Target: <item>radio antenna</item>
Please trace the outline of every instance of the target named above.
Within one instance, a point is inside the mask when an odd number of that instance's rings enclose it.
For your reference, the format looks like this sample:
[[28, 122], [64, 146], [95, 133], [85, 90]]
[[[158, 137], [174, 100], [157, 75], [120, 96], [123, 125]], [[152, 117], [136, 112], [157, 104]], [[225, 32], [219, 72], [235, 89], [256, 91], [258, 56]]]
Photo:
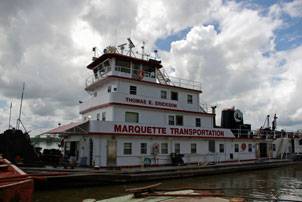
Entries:
[[131, 39], [129, 38], [127, 39], [129, 43], [129, 56], [131, 57], [132, 52], [133, 54], [132, 50], [135, 46]]
[[120, 54], [123, 54], [124, 48], [125, 50], [125, 45], [127, 45], [127, 43], [122, 43], [124, 44], [118, 45], [118, 48], [120, 48]]
[[19, 129], [20, 124], [21, 120], [22, 105], [23, 101], [24, 93], [25, 86], [25, 82], [23, 82], [23, 86], [22, 90], [21, 99], [19, 112], [19, 116], [17, 120], [16, 129]]

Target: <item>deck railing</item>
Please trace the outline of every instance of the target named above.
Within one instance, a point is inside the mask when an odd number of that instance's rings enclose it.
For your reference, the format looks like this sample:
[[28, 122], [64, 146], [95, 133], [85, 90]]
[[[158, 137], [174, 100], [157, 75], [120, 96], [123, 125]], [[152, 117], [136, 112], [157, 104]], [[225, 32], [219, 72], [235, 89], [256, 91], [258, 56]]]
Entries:
[[[122, 66], [115, 66], [114, 69], [114, 73], [113, 71], [103, 72], [99, 72], [95, 75], [93, 75], [89, 76], [86, 80], [86, 87], [87, 87], [104, 78], [110, 75], [125, 76], [125, 77], [134, 78], [138, 78], [139, 76], [139, 70], [137, 70]], [[168, 82], [165, 84], [168, 85], [185, 88], [197, 90], [201, 90], [202, 89], [201, 82], [193, 81], [191, 80], [174, 77], [168, 77]], [[144, 78], [155, 79], [156, 75], [155, 72], [144, 71]]]

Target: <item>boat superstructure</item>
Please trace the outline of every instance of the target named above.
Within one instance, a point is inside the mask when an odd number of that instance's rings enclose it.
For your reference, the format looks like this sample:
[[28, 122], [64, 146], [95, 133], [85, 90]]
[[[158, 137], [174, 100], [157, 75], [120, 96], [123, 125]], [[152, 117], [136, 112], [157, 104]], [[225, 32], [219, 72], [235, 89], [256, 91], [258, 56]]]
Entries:
[[[83, 118], [81, 121], [61, 126], [47, 132], [54, 134], [61, 134], [64, 138], [64, 153], [75, 160], [79, 165], [100, 167], [145, 166], [152, 166], [178, 164], [205, 164], [213, 162], [244, 161], [277, 157], [287, 152], [288, 147], [286, 137], [278, 138], [265, 136], [251, 131], [251, 125], [243, 123], [243, 116], [240, 110], [234, 108], [223, 110], [221, 127], [216, 126], [215, 119], [215, 106], [210, 112], [201, 106], [200, 95], [202, 91], [200, 82], [173, 78], [167, 76], [160, 61], [155, 58], [146, 57], [143, 53], [140, 58], [134, 56], [132, 49], [134, 45], [129, 38], [129, 49], [128, 54], [124, 54], [124, 44], [119, 48], [108, 46], [99, 57], [94, 56], [92, 62], [86, 67], [93, 73], [86, 81], [85, 91], [90, 95], [88, 99], [80, 102], [79, 110]], [[290, 138], [297, 152], [302, 152], [302, 141], [300, 135], [296, 139]]]

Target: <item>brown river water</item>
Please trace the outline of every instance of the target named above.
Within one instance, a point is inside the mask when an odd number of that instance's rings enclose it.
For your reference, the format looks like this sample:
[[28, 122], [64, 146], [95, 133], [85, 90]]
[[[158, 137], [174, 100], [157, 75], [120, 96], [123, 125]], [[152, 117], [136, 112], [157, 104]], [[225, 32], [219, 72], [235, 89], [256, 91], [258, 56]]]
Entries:
[[[225, 194], [229, 196], [240, 196], [247, 197], [248, 201], [302, 201], [302, 163], [298, 165], [254, 171], [249, 171], [226, 174], [215, 175], [190, 178], [167, 180], [159, 181], [163, 184], [159, 188], [165, 189], [172, 188], [180, 188], [189, 187], [197, 189], [209, 188], [214, 189], [223, 189]], [[43, 191], [36, 191], [34, 194], [34, 202], [59, 202], [63, 201], [70, 202], [80, 202], [86, 198], [94, 198], [99, 200], [126, 194], [125, 189], [135, 187], [140, 187], [146, 185], [157, 183], [158, 182], [148, 182], [144, 183], [129, 184], [113, 185], [107, 185], [95, 187], [89, 187]]]

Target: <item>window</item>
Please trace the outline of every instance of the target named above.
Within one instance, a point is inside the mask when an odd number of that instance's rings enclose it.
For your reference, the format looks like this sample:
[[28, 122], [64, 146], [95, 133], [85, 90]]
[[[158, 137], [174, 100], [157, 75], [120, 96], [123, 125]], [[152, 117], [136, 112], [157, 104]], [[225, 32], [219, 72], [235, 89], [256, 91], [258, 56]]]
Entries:
[[94, 92], [94, 97], [97, 97], [97, 91]]
[[179, 154], [180, 152], [180, 144], [178, 143], [175, 144], [174, 152]]
[[108, 86], [107, 91], [109, 93], [111, 93], [111, 86]]
[[108, 60], [104, 62], [103, 65], [105, 67], [110, 67], [110, 62]]
[[147, 143], [141, 143], [140, 147], [141, 153], [142, 154], [147, 154]]
[[113, 88], [113, 92], [117, 92], [117, 87], [115, 85]]
[[128, 61], [116, 60], [116, 64], [115, 69], [117, 71], [128, 73], [130, 73], [130, 62]]
[[235, 152], [239, 152], [239, 144], [235, 144]]
[[100, 113], [97, 113], [96, 118], [99, 122], [100, 119]]
[[197, 152], [197, 148], [196, 143], [192, 143], [191, 146], [191, 154], [196, 154]]
[[224, 144], [219, 144], [219, 151], [220, 153], [224, 153]]
[[161, 90], [161, 98], [163, 99], [167, 99], [167, 91]]
[[183, 125], [183, 116], [179, 115], [177, 115], [175, 116], [176, 124], [176, 125], [181, 126]]
[[209, 140], [208, 144], [209, 142], [209, 152], [213, 152], [214, 154], [215, 150], [215, 140]]
[[175, 125], [175, 117], [173, 115], [169, 115], [168, 118], [168, 124], [171, 125]]
[[177, 92], [173, 92], [172, 90], [171, 95], [171, 100], [178, 100], [178, 93]]
[[168, 154], [168, 143], [161, 143], [161, 154]]
[[299, 145], [302, 145], [302, 139], [299, 140]]
[[187, 102], [188, 104], [192, 104], [193, 102], [193, 96], [188, 94], [187, 97]]
[[131, 155], [132, 153], [132, 143], [124, 143], [124, 155]]
[[251, 152], [252, 152], [252, 144], [248, 144], [248, 151]]
[[137, 87], [135, 86], [130, 86], [130, 92], [129, 93], [133, 95], [136, 95], [137, 93]]
[[106, 121], [106, 112], [102, 112], [102, 121]]
[[139, 121], [139, 114], [136, 112], [125, 112], [125, 122], [132, 123], [138, 123]]
[[276, 145], [274, 143], [272, 146], [273, 151], [276, 151]]
[[197, 127], [201, 127], [201, 119], [200, 118], [196, 118], [195, 121], [195, 126]]

